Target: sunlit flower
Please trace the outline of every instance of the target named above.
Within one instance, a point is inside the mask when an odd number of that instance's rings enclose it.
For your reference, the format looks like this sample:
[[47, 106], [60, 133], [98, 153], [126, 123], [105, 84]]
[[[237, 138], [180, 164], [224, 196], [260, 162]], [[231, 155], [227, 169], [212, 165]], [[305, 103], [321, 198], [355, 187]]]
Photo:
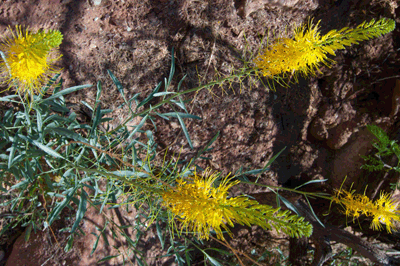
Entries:
[[295, 35], [293, 39], [287, 38], [278, 39], [276, 43], [270, 48], [268, 48], [254, 60], [257, 68], [262, 72], [264, 76], [271, 77], [283, 74], [283, 75], [297, 72], [298, 71], [306, 75], [315, 73], [321, 63], [328, 64], [331, 60], [328, 59], [325, 52], [321, 47], [321, 38], [318, 31], [318, 24], [315, 26], [310, 25], [310, 29], [306, 30], [304, 27], [300, 27], [295, 30]]
[[342, 49], [353, 44], [358, 44], [358, 42], [382, 35], [391, 31], [395, 28], [395, 21], [383, 18], [378, 21], [373, 20], [368, 23], [364, 22], [355, 29], [344, 28], [338, 31], [334, 29], [322, 37], [319, 32], [319, 22], [314, 26], [311, 21], [307, 26], [302, 26], [295, 29], [293, 38], [280, 38], [270, 47], [268, 47], [254, 59], [254, 63], [258, 72], [265, 76], [270, 78], [283, 77], [294, 74], [294, 78], [299, 73], [305, 76], [314, 75], [322, 64], [329, 66], [335, 61], [328, 58], [328, 54], [335, 55], [335, 50]]
[[312, 227], [300, 217], [273, 208], [267, 205], [260, 205], [258, 202], [243, 196], [228, 198], [228, 191], [231, 187], [239, 183], [239, 181], [232, 181], [227, 177], [223, 178], [220, 184], [216, 187], [212, 186], [218, 177], [218, 174], [208, 174], [204, 178], [195, 174], [186, 180], [180, 179], [177, 180], [177, 186], [162, 193], [163, 205], [169, 209], [173, 214], [177, 218], [182, 222], [182, 229], [194, 232], [200, 238], [209, 238], [210, 230], [214, 230], [219, 239], [224, 239], [223, 234], [223, 230], [231, 234], [227, 225], [233, 227], [235, 223], [251, 226], [252, 225], [258, 225], [264, 228], [271, 228], [271, 225], [293, 236], [311, 235]]
[[27, 30], [22, 29], [21, 26], [16, 26], [16, 33], [11, 30], [11, 36], [5, 38], [0, 45], [0, 50], [4, 55], [0, 64], [2, 75], [9, 87], [16, 86], [18, 92], [25, 94], [37, 94], [41, 92], [41, 87], [51, 74], [55, 71], [51, 65], [53, 61], [60, 58], [52, 56], [52, 51], [60, 45], [63, 37], [60, 31], [54, 30], [50, 30], [46, 32], [40, 31], [32, 33]]
[[360, 215], [364, 215], [372, 218], [371, 228], [375, 230], [381, 230], [382, 228], [381, 222], [386, 225], [386, 229], [390, 234], [394, 226], [393, 223], [395, 221], [400, 221], [400, 211], [397, 210], [397, 204], [390, 198], [390, 194], [384, 193], [380, 193], [380, 198], [373, 202], [365, 195], [357, 194], [353, 192], [355, 191], [350, 192], [343, 190], [339, 190], [333, 198], [333, 201], [337, 203], [342, 205], [347, 216], [351, 216], [355, 219], [359, 218]]

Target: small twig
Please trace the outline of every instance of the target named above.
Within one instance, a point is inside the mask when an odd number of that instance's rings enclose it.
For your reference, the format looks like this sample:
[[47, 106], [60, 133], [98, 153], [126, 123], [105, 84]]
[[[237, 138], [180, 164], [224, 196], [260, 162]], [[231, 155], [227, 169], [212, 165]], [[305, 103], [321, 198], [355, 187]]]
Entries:
[[395, 76], [387, 77], [379, 79], [372, 83], [370, 84], [375, 84], [381, 81], [390, 79], [395, 78], [400, 78], [400, 75]]

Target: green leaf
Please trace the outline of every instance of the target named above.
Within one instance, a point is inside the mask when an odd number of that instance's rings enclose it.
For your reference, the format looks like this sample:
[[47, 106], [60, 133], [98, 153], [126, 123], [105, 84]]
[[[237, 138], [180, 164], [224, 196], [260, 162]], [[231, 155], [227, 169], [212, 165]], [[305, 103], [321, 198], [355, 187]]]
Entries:
[[135, 254], [135, 258], [139, 266], [144, 266], [145, 265], [140, 258], [136, 255]]
[[11, 168], [13, 164], [15, 153], [19, 140], [19, 134], [17, 134], [14, 139], [11, 147], [10, 154], [8, 160], [8, 168]]
[[5, 112], [3, 119], [3, 123], [7, 125], [7, 126], [12, 125], [12, 121], [14, 117], [14, 111], [13, 113], [14, 109], [12, 108], [11, 108]]
[[87, 143], [87, 140], [83, 137], [77, 133], [74, 132], [65, 128], [59, 127], [48, 127], [47, 129], [46, 127], [46, 132], [53, 132], [59, 135], [72, 139], [76, 141], [80, 141], [86, 143]]
[[167, 88], [171, 83], [173, 76], [175, 72], [175, 63], [174, 52], [174, 48], [172, 48], [171, 55], [171, 66], [170, 73], [167, 84], [166, 85], [166, 90]]
[[322, 223], [315, 213], [312, 207], [312, 206], [309, 201], [307, 196], [305, 196], [306, 199], [308, 203], [310, 209], [314, 217], [323, 228], [325, 228], [324, 224]]
[[276, 159], [286, 148], [285, 146], [281, 151], [279, 151], [276, 155], [272, 157], [269, 161], [264, 167], [263, 169], [267, 169]]
[[244, 172], [238, 175], [234, 175], [237, 177], [248, 175], [256, 175], [264, 172], [270, 169], [266, 168], [266, 169], [264, 168], [260, 169], [255, 169]]
[[120, 82], [111, 71], [107, 69], [107, 72], [113, 81], [121, 95], [124, 97], [124, 90], [122, 84]]
[[90, 134], [92, 136], [94, 136], [95, 131], [97, 127], [100, 123], [102, 115], [101, 117], [101, 103], [99, 103], [97, 107], [95, 113], [94, 111], [94, 116], [92, 120], [93, 122]]
[[149, 102], [154, 96], [155, 92], [156, 94], [160, 88], [162, 84], [162, 82], [160, 82], [153, 91], [147, 98], [137, 105], [136, 109], [137, 109]]
[[295, 188], [296, 191], [298, 189], [309, 184], [316, 183], [321, 183], [326, 181], [329, 179], [324, 179], [322, 180], [311, 180]]
[[209, 147], [213, 144], [218, 137], [219, 137], [220, 131], [218, 131], [216, 135], [210, 140], [204, 148], [199, 151], [192, 161], [193, 162], [198, 158], [205, 152], [207, 151]]
[[87, 200], [87, 194], [83, 188], [81, 190], [80, 200], [78, 208], [76, 215], [76, 219], [75, 222], [72, 227], [71, 232], [72, 233], [74, 233], [77, 228], [78, 227], [80, 222], [83, 218], [85, 214], [86, 210]]
[[100, 98], [102, 90], [102, 86], [100, 81], [98, 81], [97, 86], [96, 101], [97, 103], [100, 99]]
[[90, 105], [90, 104], [83, 100], [80, 102], [87, 107], [90, 111], [93, 111], [93, 109]]
[[25, 190], [28, 185], [30, 184], [30, 180], [27, 179], [23, 180], [23, 181], [16, 184], [11, 187], [12, 190], [17, 189], [24, 187], [22, 190]]
[[48, 217], [48, 222], [49, 226], [52, 224], [62, 210], [68, 205], [71, 200], [77, 189], [76, 187], [73, 189], [71, 189], [70, 193], [65, 197], [63, 201], [58, 204], [50, 213]]
[[175, 112], [172, 112], [168, 113], [163, 113], [162, 115], [166, 116], [175, 117], [176, 117], [177, 119], [178, 115], [182, 118], [189, 118], [201, 120], [201, 117], [195, 115], [187, 114], [189, 113]]
[[191, 266], [191, 262], [190, 251], [189, 249], [185, 249], [185, 253], [186, 263], [189, 265], [187, 266]]
[[50, 106], [53, 111], [60, 113], [68, 113], [70, 110], [66, 107], [54, 101], [50, 101], [45, 103], [43, 103]]
[[0, 101], [9, 102], [19, 103], [19, 101], [14, 101], [10, 99], [18, 97], [18, 95], [7, 95], [9, 96], [0, 97]]
[[98, 263], [110, 260], [119, 256], [120, 255], [110, 255], [108, 256], [107, 256], [103, 258], [96, 262]]
[[41, 136], [42, 135], [43, 123], [42, 116], [40, 112], [35, 113], [37, 114], [37, 126], [38, 132]]
[[183, 131], [190, 147], [191, 147], [192, 150], [193, 148], [193, 146], [191, 141], [190, 138], [189, 134], [185, 125], [180, 115], [178, 114], [180, 113], [176, 113], [177, 115], [177, 117], [181, 125]]
[[156, 224], [156, 227], [157, 235], [160, 241], [162, 250], [164, 250], [165, 244], [165, 243], [162, 232], [161, 228], [159, 224], [159, 220], [157, 217], [157, 220], [155, 224]]
[[68, 236], [68, 240], [67, 244], [64, 249], [65, 252], [69, 252], [71, 249], [73, 245], [73, 241], [74, 239], [73, 235], [70, 235]]
[[179, 91], [182, 84], [187, 75], [186, 73], [181, 80], [179, 82], [177, 87], [177, 91]]
[[141, 130], [140, 129], [144, 124], [146, 120], [148, 117], [148, 115], [146, 115], [141, 121], [129, 135], [127, 139], [129, 139], [137, 132], [139, 131], [137, 130]]
[[295, 206], [289, 201], [280, 195], [278, 194], [279, 199], [282, 200], [282, 201], [287, 207], [289, 209], [296, 213], [299, 217], [300, 215], [300, 214]]
[[59, 97], [76, 91], [86, 88], [92, 87], [92, 85], [90, 84], [85, 84], [87, 85], [82, 85], [76, 86], [69, 88], [63, 90], [53, 95], [48, 98], [42, 100], [41, 103], [51, 100], [59, 98]]
[[[42, 89], [43, 92], [44, 93], [40, 95], [40, 97], [46, 93], [50, 87], [54, 84], [61, 74], [62, 73], [58, 73], [53, 76], [55, 77], [52, 77]], [[62, 83], [62, 80], [59, 82]]]
[[97, 236], [97, 237], [93, 245], [92, 250], [90, 254], [90, 256], [93, 255], [93, 254], [96, 249], [98, 245], [99, 240], [101, 236], [101, 233], [98, 234], [100, 235], [96, 235], [96, 234], [92, 232], [93, 235]]
[[29, 138], [19, 134], [18, 135], [20, 138], [25, 140], [35, 145], [42, 150], [47, 153], [47, 154], [57, 158], [60, 158], [65, 160], [65, 158], [58, 153], [52, 149], [35, 140], [33, 140]]
[[180, 101], [178, 101], [171, 99], [170, 101], [175, 104], [180, 108], [184, 110], [186, 112], [188, 112], [182, 99], [181, 96], [178, 96], [179, 100]]
[[203, 253], [210, 262], [212, 265], [217, 266], [222, 266], [222, 264], [216, 259], [212, 257], [207, 253], [203, 251]]
[[171, 94], [176, 94], [176, 92], [160, 92], [156, 93], [152, 96], [157, 97], [158, 97]]
[[25, 242], [28, 242], [31, 234], [32, 228], [32, 224], [30, 224], [25, 231]]

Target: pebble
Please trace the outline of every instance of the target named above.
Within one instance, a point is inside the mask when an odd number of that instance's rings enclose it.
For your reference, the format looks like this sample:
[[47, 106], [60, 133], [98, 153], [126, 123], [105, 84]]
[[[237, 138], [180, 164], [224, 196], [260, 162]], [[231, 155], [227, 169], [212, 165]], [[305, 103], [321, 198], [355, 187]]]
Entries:
[[97, 6], [101, 4], [102, 0], [92, 0], [93, 5]]

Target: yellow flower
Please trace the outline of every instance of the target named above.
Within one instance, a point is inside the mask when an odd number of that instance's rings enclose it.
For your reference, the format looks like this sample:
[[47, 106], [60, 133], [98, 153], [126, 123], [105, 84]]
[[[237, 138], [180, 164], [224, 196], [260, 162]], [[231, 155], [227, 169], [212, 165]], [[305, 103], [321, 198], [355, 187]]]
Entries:
[[41, 87], [54, 70], [50, 64], [60, 57], [52, 58], [51, 54], [52, 50], [60, 45], [63, 37], [60, 31], [54, 30], [49, 30], [48, 32], [40, 31], [32, 33], [27, 30], [23, 30], [20, 26], [16, 26], [16, 34], [11, 30], [11, 36], [4, 39], [0, 45], [0, 50], [3, 54], [3, 59], [0, 65], [2, 75], [6, 80], [10, 87], [14, 85], [17, 87], [17, 91], [25, 95], [32, 94], [37, 94], [41, 92]]
[[231, 233], [227, 225], [233, 227], [235, 223], [251, 226], [252, 225], [258, 225], [264, 228], [271, 228], [271, 225], [293, 236], [311, 235], [312, 229], [311, 225], [303, 220], [303, 218], [293, 215], [289, 215], [289, 212], [283, 212], [266, 205], [260, 205], [257, 201], [251, 200], [243, 196], [228, 198], [228, 191], [231, 187], [239, 183], [239, 181], [230, 182], [231, 178], [225, 177], [217, 187], [212, 186], [218, 177], [218, 174], [210, 174], [204, 178], [196, 174], [186, 180], [178, 179], [176, 187], [165, 191], [161, 194], [163, 199], [163, 205], [173, 213], [173, 216], [178, 218], [182, 223], [181, 231], [184, 229], [194, 232], [200, 238], [209, 238], [209, 234], [212, 229], [215, 231], [219, 239], [224, 239], [222, 231], [226, 230], [230, 235]]
[[386, 225], [386, 229], [390, 234], [394, 226], [393, 223], [395, 221], [400, 221], [400, 211], [397, 210], [397, 206], [394, 201], [390, 199], [390, 194], [384, 193], [380, 193], [380, 198], [373, 202], [367, 196], [359, 194], [355, 194], [354, 191], [350, 192], [343, 190], [338, 190], [336, 194], [333, 198], [333, 201], [344, 206], [345, 214], [348, 216], [353, 216], [354, 219], [358, 218], [361, 214], [372, 218], [371, 228], [375, 230], [381, 230], [382, 228], [381, 222]]
[[305, 75], [314, 74], [321, 62], [322, 62], [328, 65], [331, 60], [327, 58], [326, 53], [320, 46], [321, 41], [322, 41], [318, 31], [318, 24], [315, 26], [310, 25], [310, 29], [306, 31], [304, 27], [300, 27], [295, 30], [295, 35], [293, 39], [285, 38], [278, 39], [278, 41], [270, 48], [268, 48], [254, 60], [256, 67], [261, 71], [264, 76], [270, 77], [274, 77], [278, 75], [284, 75], [299, 72]]
[[295, 29], [293, 38], [283, 38], [279, 39], [270, 47], [268, 47], [253, 60], [257, 70], [264, 76], [271, 78], [285, 77], [294, 73], [294, 78], [299, 72], [305, 76], [313, 75], [318, 71], [321, 64], [329, 66], [335, 62], [328, 58], [327, 54], [335, 55], [335, 50], [342, 49], [353, 44], [358, 44], [359, 41], [365, 40], [382, 35], [391, 31], [395, 28], [395, 21], [383, 18], [378, 21], [373, 20], [368, 23], [364, 22], [355, 29], [344, 28], [338, 31], [334, 29], [324, 36], [320, 36], [319, 29], [319, 22], [313, 26], [311, 21], [307, 27], [302, 26]]

